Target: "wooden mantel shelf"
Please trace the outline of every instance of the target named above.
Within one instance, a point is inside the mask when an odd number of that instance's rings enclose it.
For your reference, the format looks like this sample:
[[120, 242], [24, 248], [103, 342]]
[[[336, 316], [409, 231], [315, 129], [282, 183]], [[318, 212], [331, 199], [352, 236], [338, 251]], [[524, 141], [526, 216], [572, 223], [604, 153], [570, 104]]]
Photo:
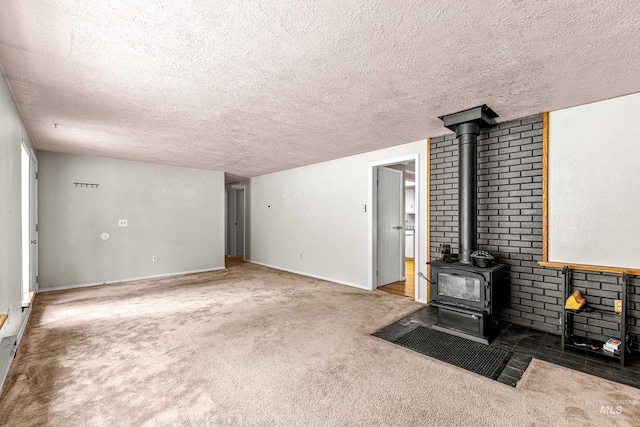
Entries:
[[597, 266], [594, 265], [576, 264], [555, 262], [539, 261], [538, 264], [545, 267], [558, 268], [562, 268], [567, 265], [569, 268], [574, 270], [593, 271], [598, 272], [620, 274], [625, 271], [629, 275], [640, 275], [640, 269], [625, 268], [619, 267]]

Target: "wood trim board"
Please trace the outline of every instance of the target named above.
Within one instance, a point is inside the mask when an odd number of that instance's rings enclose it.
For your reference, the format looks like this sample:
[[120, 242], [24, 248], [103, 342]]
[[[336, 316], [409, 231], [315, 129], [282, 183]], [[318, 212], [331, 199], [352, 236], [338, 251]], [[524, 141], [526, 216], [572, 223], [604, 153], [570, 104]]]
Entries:
[[[431, 138], [427, 138], [426, 143], [426, 260], [430, 262], [430, 248], [431, 244], [430, 223], [430, 183], [431, 161], [430, 157], [431, 153], [430, 146], [431, 142]], [[429, 281], [425, 281], [426, 295], [426, 301], [430, 302], [430, 285]], [[430, 265], [427, 263], [426, 272], [426, 276], [430, 281]]]
[[32, 304], [35, 297], [35, 292], [28, 292], [23, 295], [22, 308], [27, 307]]
[[623, 272], [625, 272], [630, 275], [640, 275], [640, 269], [632, 269], [620, 267], [598, 266], [594, 265], [578, 264], [573, 264], [557, 262], [540, 261], [538, 264], [544, 267], [559, 268], [566, 266], [573, 270], [592, 271], [598, 272], [620, 274]]
[[1, 329], [5, 322], [8, 317], [8, 315], [6, 314], [0, 314], [0, 329]]
[[544, 111], [543, 116], [542, 164], [542, 223], [543, 231], [542, 229], [543, 236], [542, 259], [543, 263], [548, 261], [548, 158], [549, 152], [548, 148], [549, 140], [549, 113]]

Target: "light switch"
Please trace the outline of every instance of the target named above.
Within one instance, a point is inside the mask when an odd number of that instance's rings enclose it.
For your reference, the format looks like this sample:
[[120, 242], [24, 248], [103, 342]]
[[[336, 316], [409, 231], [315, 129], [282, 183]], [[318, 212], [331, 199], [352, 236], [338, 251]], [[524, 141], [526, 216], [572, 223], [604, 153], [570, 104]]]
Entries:
[[118, 224], [119, 227], [126, 227], [128, 226], [128, 222], [127, 219], [119, 219]]
[[365, 204], [366, 205], [362, 205], [361, 210], [362, 212], [366, 212], [367, 210], [367, 205]]

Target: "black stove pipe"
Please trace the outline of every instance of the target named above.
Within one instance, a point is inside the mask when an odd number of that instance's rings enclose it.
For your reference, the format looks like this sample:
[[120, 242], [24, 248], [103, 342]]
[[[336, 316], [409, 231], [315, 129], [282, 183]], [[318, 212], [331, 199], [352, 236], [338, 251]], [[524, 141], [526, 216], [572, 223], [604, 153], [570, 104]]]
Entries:
[[468, 264], [473, 264], [470, 254], [476, 250], [477, 238], [477, 138], [481, 127], [486, 127], [495, 124], [495, 118], [499, 116], [485, 104], [477, 107], [438, 117], [444, 122], [444, 126], [455, 132], [458, 139], [459, 149], [459, 206], [458, 210], [459, 218], [459, 261]]
[[463, 263], [472, 264], [471, 253], [476, 250], [477, 237], [477, 137], [480, 131], [480, 126], [474, 122], [468, 122], [457, 125], [456, 130], [456, 137], [458, 138], [459, 152], [458, 170], [459, 176], [459, 186], [458, 190], [459, 196], [458, 218], [459, 226], [459, 261]]

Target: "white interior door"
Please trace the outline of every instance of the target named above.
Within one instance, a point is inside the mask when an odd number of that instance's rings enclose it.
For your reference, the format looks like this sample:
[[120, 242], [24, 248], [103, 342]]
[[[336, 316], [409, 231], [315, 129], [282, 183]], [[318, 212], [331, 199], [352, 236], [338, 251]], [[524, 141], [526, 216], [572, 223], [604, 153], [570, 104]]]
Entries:
[[404, 191], [403, 172], [394, 169], [383, 167], [377, 167], [377, 276], [377, 287], [403, 280], [404, 272], [404, 228], [403, 195]]
[[30, 222], [31, 218], [30, 199], [30, 177], [31, 159], [26, 147], [23, 143], [21, 146], [21, 198], [22, 242], [22, 288], [23, 298], [31, 289], [31, 247]]
[[227, 213], [226, 217], [227, 225], [227, 236], [226, 255], [230, 257], [234, 257], [236, 252], [235, 243], [235, 220], [236, 200], [235, 202], [236, 195], [236, 191], [228, 190], [227, 193]]
[[22, 287], [23, 299], [28, 293], [37, 291], [38, 261], [37, 196], [37, 160], [34, 153], [29, 150], [23, 142], [21, 148], [21, 188], [22, 186], [21, 195], [22, 203], [21, 207], [22, 215]]
[[244, 257], [245, 243], [245, 193], [244, 189], [233, 189], [228, 191], [227, 208], [227, 255], [231, 257]]
[[235, 213], [235, 221], [234, 225], [235, 229], [235, 257], [244, 257], [245, 235], [245, 231], [244, 227], [245, 223], [245, 204], [244, 189], [240, 190], [234, 191], [236, 195], [236, 198], [235, 202], [236, 206]]

